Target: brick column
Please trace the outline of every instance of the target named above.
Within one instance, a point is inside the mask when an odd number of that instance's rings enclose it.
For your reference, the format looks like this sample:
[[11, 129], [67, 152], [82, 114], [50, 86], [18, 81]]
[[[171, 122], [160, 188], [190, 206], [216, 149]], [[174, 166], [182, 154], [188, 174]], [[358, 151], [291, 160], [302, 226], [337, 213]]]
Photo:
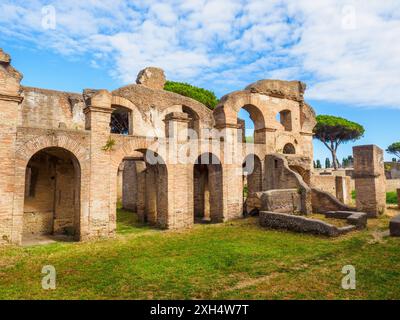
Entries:
[[146, 215], [146, 165], [145, 161], [134, 161], [136, 162], [137, 184], [137, 213], [139, 218], [141, 222], [145, 222], [147, 218]]
[[90, 142], [91, 154], [91, 165], [90, 170], [91, 174], [90, 181], [90, 204], [88, 238], [106, 237], [114, 234], [116, 226], [116, 213], [112, 204], [117, 199], [111, 199], [111, 183], [117, 183], [114, 179], [115, 175], [111, 174], [111, 167], [110, 154], [113, 150], [103, 150], [107, 143], [111, 138], [110, 134], [111, 104], [112, 95], [107, 90], [99, 90], [91, 96], [89, 106], [84, 110], [86, 117], [86, 129], [91, 130], [91, 138]]
[[354, 172], [356, 195], [357, 210], [368, 213], [368, 217], [377, 217], [385, 212], [386, 206], [386, 190], [385, 186], [386, 182], [385, 178], [384, 169], [383, 150], [374, 145], [366, 145], [364, 146], [357, 146], [353, 148], [354, 162]]
[[189, 164], [170, 164], [167, 166], [168, 174], [168, 208], [167, 221], [163, 227], [171, 229], [176, 229], [192, 227], [194, 223], [194, 217], [193, 172], [193, 165]]
[[22, 78], [21, 74], [11, 66], [11, 58], [0, 49], [0, 160], [1, 164], [0, 169], [0, 244], [11, 242], [19, 244], [22, 238], [22, 221], [23, 209], [19, 211], [13, 209], [14, 194], [16, 193], [15, 176], [15, 161], [16, 135], [19, 115], [18, 106], [23, 100], [20, 94], [20, 82]]
[[151, 225], [156, 225], [157, 221], [157, 185], [160, 181], [157, 181], [156, 166], [154, 165], [148, 165], [146, 171], [145, 176], [146, 182], [146, 186], [145, 190], [146, 190], [145, 196], [146, 202], [146, 208], [147, 222]]
[[224, 198], [223, 201], [222, 220], [226, 221], [243, 217], [243, 178], [242, 173], [243, 169], [241, 164], [222, 164], [222, 175], [223, 179], [222, 194]]

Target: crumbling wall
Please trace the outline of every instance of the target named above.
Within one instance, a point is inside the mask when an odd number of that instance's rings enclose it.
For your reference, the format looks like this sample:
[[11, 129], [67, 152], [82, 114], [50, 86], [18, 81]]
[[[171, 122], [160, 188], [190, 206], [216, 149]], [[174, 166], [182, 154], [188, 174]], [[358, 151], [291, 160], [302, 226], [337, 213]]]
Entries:
[[298, 214], [302, 212], [302, 198], [300, 193], [298, 189], [284, 189], [280, 190], [272, 190], [261, 193], [261, 211], [268, 211], [280, 213], [294, 214]]
[[85, 128], [85, 119], [83, 111], [85, 105], [82, 96], [78, 94], [70, 93], [27, 87], [23, 87], [22, 96], [25, 98], [20, 106], [19, 121], [20, 126], [30, 127], [57, 128], [63, 129], [84, 130]]
[[348, 206], [341, 202], [339, 200], [329, 193], [312, 187], [312, 208], [313, 212], [318, 213], [325, 213], [331, 211], [356, 211], [356, 209], [352, 207]]
[[162, 90], [159, 78], [154, 81], [148, 77], [152, 74], [160, 78], [159, 72], [144, 72], [140, 77], [140, 84], [129, 85], [113, 91], [113, 96], [125, 98], [133, 104], [132, 110], [133, 118], [133, 135], [155, 137], [165, 137], [166, 130], [164, 121], [167, 114], [174, 112], [184, 112], [188, 114], [193, 127], [201, 134], [204, 128], [213, 129], [214, 121], [211, 110], [201, 103], [188, 97], [183, 96], [169, 91]]
[[335, 197], [340, 201], [348, 205], [351, 201], [351, 193], [352, 189], [351, 178], [347, 176], [324, 175], [320, 175], [314, 174], [311, 178], [311, 186], [317, 189], [328, 193]]
[[267, 190], [286, 189], [296, 189], [301, 196], [301, 212], [304, 214], [308, 214], [312, 212], [311, 199], [311, 190], [309, 186], [305, 183], [300, 175], [289, 168], [288, 161], [284, 156], [277, 154], [273, 154], [271, 155], [267, 155], [265, 159], [265, 185]]

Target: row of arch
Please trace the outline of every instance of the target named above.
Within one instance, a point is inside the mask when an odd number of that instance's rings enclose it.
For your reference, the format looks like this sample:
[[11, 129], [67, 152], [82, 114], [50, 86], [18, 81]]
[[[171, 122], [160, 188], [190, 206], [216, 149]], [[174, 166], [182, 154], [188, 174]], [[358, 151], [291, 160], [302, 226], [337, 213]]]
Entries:
[[[136, 107], [129, 101], [120, 97], [115, 97], [113, 102], [116, 103], [112, 105], [113, 111], [111, 115], [110, 128], [110, 132], [116, 134], [129, 135], [133, 135], [133, 111]], [[237, 112], [237, 122], [240, 129], [243, 129], [243, 133], [239, 138], [239, 142], [246, 141], [246, 129], [246, 121], [239, 118], [241, 111], [242, 110], [249, 115], [244, 118], [248, 118], [253, 124], [254, 131], [260, 130], [266, 128], [266, 122], [262, 111], [256, 106], [252, 104], [246, 104]], [[196, 132], [200, 138], [200, 118], [197, 112], [188, 106], [182, 106], [182, 112], [188, 114], [189, 123], [188, 127]], [[284, 131], [289, 132], [293, 130], [292, 112], [288, 109], [285, 109], [278, 112], [276, 116], [276, 121], [281, 124]], [[257, 139], [253, 132], [252, 141], [258, 143], [260, 139]]]
[[[122, 208], [137, 212], [142, 221], [155, 225], [162, 226], [165, 219], [166, 210], [165, 209], [168, 205], [168, 198], [161, 196], [167, 193], [168, 168], [164, 163], [153, 165], [149, 164], [145, 158], [125, 158], [120, 166], [119, 193]], [[195, 223], [204, 222], [218, 222], [223, 221], [223, 203], [224, 199], [223, 186], [223, 167], [218, 157], [211, 153], [203, 153], [197, 158], [192, 167], [193, 199], [193, 218]], [[263, 182], [262, 171], [262, 164], [260, 159], [257, 155], [251, 154], [245, 158], [243, 165], [243, 183], [245, 187], [244, 194], [244, 198], [250, 193], [261, 191]]]
[[[87, 177], [90, 173], [88, 164], [89, 158], [88, 151], [73, 140], [66, 137], [51, 138], [47, 135], [44, 139], [39, 138], [19, 151], [18, 162], [18, 175], [25, 178], [21, 182], [22, 194], [18, 193], [16, 200], [17, 213], [21, 199], [21, 210], [23, 214], [23, 227], [22, 234], [26, 235], [47, 234], [72, 237], [79, 239], [82, 233], [81, 226], [89, 223], [87, 215], [88, 193]], [[201, 154], [193, 165], [193, 211], [195, 220], [217, 222], [222, 220], [223, 192], [223, 173], [221, 161], [214, 154]], [[136, 211], [141, 214], [144, 220], [152, 224], [165, 225], [168, 214], [168, 174], [167, 165], [163, 163], [152, 165], [145, 161], [145, 155], [148, 150], [144, 144], [142, 148], [137, 148], [140, 143], [134, 143], [137, 151], [143, 157], [129, 159], [123, 154], [116, 153], [114, 161], [129, 160], [135, 162], [135, 169], [144, 173], [142, 185], [145, 193], [141, 203], [136, 200]], [[263, 172], [261, 159], [255, 155], [248, 155], [243, 164], [243, 173], [244, 185], [247, 185], [247, 193], [262, 191]], [[118, 166], [112, 165], [116, 171]]]
[[[23, 241], [39, 235], [49, 235], [61, 238], [79, 239], [81, 233], [82, 215], [81, 200], [87, 186], [82, 188], [82, 175], [88, 172], [82, 172], [82, 162], [70, 151], [62, 147], [45, 147], [34, 153], [26, 163], [23, 209]], [[168, 214], [168, 171], [166, 163], [150, 164], [144, 158], [137, 158], [123, 159], [128, 164], [125, 169], [129, 169], [129, 164], [134, 163], [135, 175], [135, 181], [138, 185], [137, 189], [144, 193], [140, 201], [137, 195], [134, 207], [126, 207], [135, 211], [142, 216], [143, 221], [160, 226], [165, 225]], [[224, 199], [222, 187], [223, 183], [223, 171], [221, 161], [214, 155], [209, 153], [200, 155], [193, 166], [193, 218], [195, 222], [218, 222], [222, 220], [222, 208]], [[248, 192], [256, 192], [262, 190], [262, 168], [260, 159], [254, 155], [247, 156], [243, 165], [244, 178], [248, 187]], [[133, 174], [128, 170], [124, 170], [124, 175]], [[133, 191], [129, 188], [123, 192]]]
[[[129, 107], [118, 105], [112, 105], [113, 110], [111, 114], [110, 125], [110, 133], [116, 134], [127, 135], [133, 135], [134, 125], [132, 108], [131, 104], [129, 109]], [[180, 110], [187, 115], [189, 121], [188, 124], [188, 128], [195, 131], [198, 137], [200, 137], [200, 118], [197, 112], [188, 106], [182, 105]]]

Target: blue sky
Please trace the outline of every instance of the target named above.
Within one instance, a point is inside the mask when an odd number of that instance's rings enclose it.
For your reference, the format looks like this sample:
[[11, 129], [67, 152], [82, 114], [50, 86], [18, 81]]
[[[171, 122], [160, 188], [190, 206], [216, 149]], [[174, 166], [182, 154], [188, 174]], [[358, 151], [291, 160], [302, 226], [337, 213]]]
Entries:
[[[326, 0], [317, 1], [305, 0], [296, 1], [280, 0], [201, 0], [129, 1], [123, 0], [85, 1], [3, 0], [0, 4], [0, 46], [12, 55], [14, 65], [24, 73], [23, 85], [78, 92], [85, 88], [102, 88], [113, 89], [134, 81], [139, 70], [147, 66], [158, 66], [164, 69], [169, 79], [189, 82], [215, 91], [218, 96], [243, 88], [249, 83], [266, 78], [304, 81], [309, 86], [305, 97], [318, 114], [334, 114], [360, 123], [366, 127], [365, 137], [357, 144], [376, 144], [384, 148], [392, 142], [400, 139], [398, 128], [400, 117], [400, 1], [354, 0], [340, 1]], [[319, 142], [315, 142], [315, 157], [323, 160], [330, 154]], [[351, 144], [340, 147], [339, 158], [351, 154]]]

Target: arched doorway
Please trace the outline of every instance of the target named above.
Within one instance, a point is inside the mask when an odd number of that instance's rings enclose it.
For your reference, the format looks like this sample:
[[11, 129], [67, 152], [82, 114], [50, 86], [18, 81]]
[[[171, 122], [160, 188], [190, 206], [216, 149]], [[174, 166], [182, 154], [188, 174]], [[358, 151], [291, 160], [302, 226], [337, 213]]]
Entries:
[[262, 166], [260, 158], [253, 154], [249, 154], [245, 159], [243, 163], [243, 172], [244, 200], [246, 200], [247, 196], [250, 194], [262, 191]]
[[198, 157], [194, 165], [193, 173], [194, 199], [194, 216], [195, 222], [210, 222], [215, 223], [223, 220], [223, 211], [222, 172], [222, 166], [220, 161], [214, 154], [208, 153], [204, 153]]
[[81, 171], [79, 162], [75, 156], [69, 151], [60, 147], [50, 147], [41, 150], [33, 155], [27, 164], [25, 178], [25, 188], [23, 222], [23, 233], [22, 238], [23, 242], [31, 242], [40, 241], [44, 238], [49, 238], [57, 240], [70, 240], [79, 238], [80, 230], [80, 193]]
[[[122, 180], [120, 183], [122, 199], [121, 200], [122, 208], [133, 212], [132, 214], [136, 213], [141, 221], [145, 223], [163, 228], [167, 227], [168, 201], [168, 174], [165, 162], [157, 155], [148, 150], [136, 150], [133, 156], [123, 158], [122, 173]], [[153, 161], [156, 157], [157, 161]]]

